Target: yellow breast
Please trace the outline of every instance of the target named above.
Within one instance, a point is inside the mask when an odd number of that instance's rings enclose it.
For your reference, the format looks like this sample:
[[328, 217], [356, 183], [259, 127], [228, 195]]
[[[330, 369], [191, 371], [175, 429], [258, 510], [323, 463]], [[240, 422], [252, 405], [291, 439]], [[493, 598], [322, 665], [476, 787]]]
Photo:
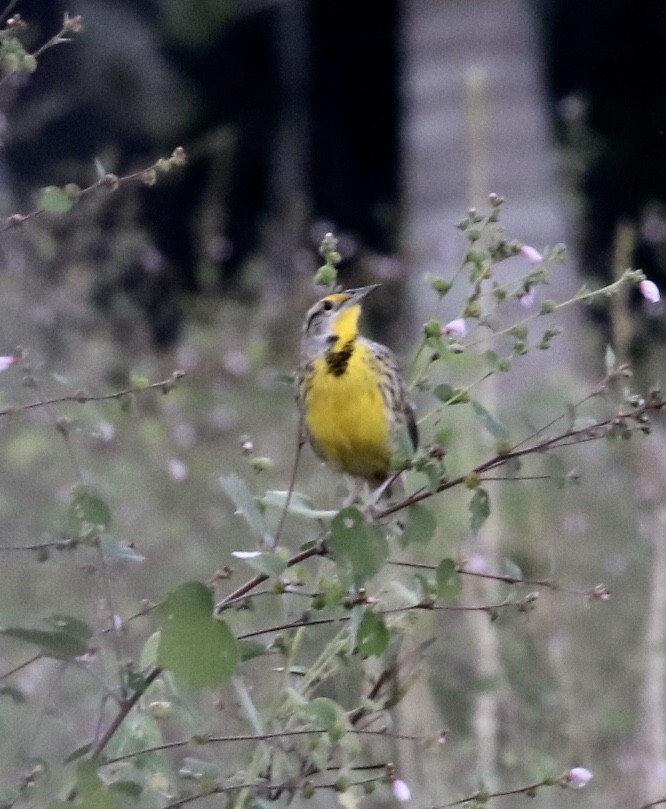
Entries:
[[342, 374], [332, 374], [324, 356], [314, 360], [308, 392], [305, 399], [305, 420], [315, 449], [324, 460], [338, 470], [354, 475], [375, 479], [388, 475], [391, 452], [390, 420], [381, 389], [381, 378], [371, 360], [371, 356], [366, 346], [358, 340]]

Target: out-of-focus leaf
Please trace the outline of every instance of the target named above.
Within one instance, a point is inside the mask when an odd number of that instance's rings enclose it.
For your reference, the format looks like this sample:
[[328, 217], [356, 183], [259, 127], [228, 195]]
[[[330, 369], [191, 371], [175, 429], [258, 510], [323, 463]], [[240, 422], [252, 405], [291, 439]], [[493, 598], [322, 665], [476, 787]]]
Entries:
[[[289, 504], [288, 513], [314, 520], [329, 520], [333, 518], [338, 510], [323, 510], [314, 508], [312, 500], [305, 495], [299, 492], [292, 492], [291, 498]], [[261, 501], [264, 505], [282, 510], [285, 506], [289, 492], [285, 491], [272, 490], [267, 492], [262, 496]]]
[[363, 615], [356, 637], [357, 649], [361, 657], [380, 656], [386, 651], [389, 641], [389, 632], [382, 618], [374, 613], [370, 610], [366, 609]]
[[499, 440], [504, 440], [508, 439], [509, 435], [508, 431], [504, 424], [493, 416], [477, 401], [473, 401], [472, 406], [475, 413], [482, 426], [495, 438]]
[[145, 642], [141, 651], [140, 660], [140, 666], [143, 671], [151, 667], [157, 665], [157, 653], [159, 645], [160, 633], [158, 630], [150, 635]]
[[74, 749], [70, 754], [68, 754], [63, 763], [66, 765], [75, 761], [81, 758], [89, 753], [92, 749], [94, 745], [94, 741], [89, 741]]
[[44, 621], [60, 632], [64, 632], [87, 642], [93, 636], [93, 629], [86, 623], [75, 617], [55, 613], [46, 617]]
[[71, 533], [77, 537], [84, 537], [92, 532], [101, 533], [107, 531], [111, 523], [111, 514], [108, 506], [94, 491], [90, 486], [80, 485], [74, 491], [68, 511], [68, 522]]
[[73, 199], [61, 188], [57, 186], [47, 186], [40, 189], [40, 196], [39, 207], [50, 213], [66, 213], [73, 207]]
[[20, 704], [25, 703], [26, 700], [24, 695], [18, 688], [8, 685], [0, 687], [0, 696], [6, 696], [10, 698], [15, 704]]
[[238, 645], [239, 653], [241, 661], [246, 661], [261, 656], [263, 656], [269, 653], [265, 645], [259, 642], [250, 640], [239, 640]]
[[334, 556], [341, 580], [354, 587], [360, 587], [379, 571], [388, 557], [388, 543], [384, 536], [376, 527], [367, 525], [359, 509], [350, 507], [340, 511], [331, 523], [331, 535], [328, 545]]
[[320, 697], [314, 699], [305, 705], [298, 709], [299, 714], [307, 721], [317, 729], [324, 730], [329, 732], [337, 728], [343, 730], [347, 728], [349, 724], [348, 716], [338, 703], [328, 698]]
[[462, 578], [453, 559], [444, 558], [437, 567], [436, 574], [437, 594], [439, 598], [448, 599], [458, 597], [462, 589]]
[[455, 391], [453, 387], [450, 385], [442, 383], [437, 385], [433, 390], [433, 394], [441, 401], [445, 403], [449, 401], [453, 396]]
[[430, 510], [421, 504], [416, 504], [409, 507], [407, 514], [407, 518], [405, 527], [399, 538], [400, 546], [405, 547], [411, 544], [427, 544], [431, 539], [434, 534], [436, 527], [436, 519]]
[[63, 809], [75, 807], [81, 807], [87, 809], [126, 809], [119, 795], [119, 791], [113, 784], [109, 785], [102, 782], [97, 773], [97, 767], [91, 762], [86, 761], [79, 764], [77, 768], [77, 783], [78, 799], [73, 802], [54, 802], [49, 805], [49, 809]]
[[273, 539], [268, 532], [264, 518], [253, 495], [245, 482], [238, 475], [230, 474], [219, 478], [220, 485], [236, 507], [236, 513], [243, 517], [253, 531], [262, 541], [268, 547], [273, 544]]
[[171, 593], [157, 611], [161, 621], [161, 630], [157, 658], [158, 664], [171, 671], [192, 687], [213, 687], [229, 679], [235, 671], [239, 658], [238, 646], [235, 638], [224, 622], [213, 617], [213, 596], [209, 588], [198, 582], [187, 582]]
[[276, 553], [259, 553], [238, 551], [232, 553], [233, 556], [243, 561], [256, 571], [269, 576], [278, 577], [283, 573], [287, 566], [287, 562], [283, 557]]
[[78, 634], [63, 630], [49, 630], [15, 627], [0, 627], [0, 634], [36, 645], [43, 656], [62, 660], [71, 660], [88, 653], [87, 639]]
[[487, 491], [482, 488], [475, 489], [469, 506], [470, 514], [470, 527], [473, 533], [476, 534], [490, 514], [490, 499]]

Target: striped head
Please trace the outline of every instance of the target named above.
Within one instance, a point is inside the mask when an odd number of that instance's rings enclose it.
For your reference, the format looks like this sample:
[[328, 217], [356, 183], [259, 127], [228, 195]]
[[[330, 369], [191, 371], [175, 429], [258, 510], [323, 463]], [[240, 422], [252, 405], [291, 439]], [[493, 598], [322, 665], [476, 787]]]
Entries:
[[344, 346], [354, 342], [359, 333], [358, 324], [361, 312], [361, 303], [365, 296], [380, 286], [376, 284], [368, 286], [330, 294], [321, 299], [310, 308], [305, 318], [301, 348], [302, 358], [307, 361], [338, 351]]

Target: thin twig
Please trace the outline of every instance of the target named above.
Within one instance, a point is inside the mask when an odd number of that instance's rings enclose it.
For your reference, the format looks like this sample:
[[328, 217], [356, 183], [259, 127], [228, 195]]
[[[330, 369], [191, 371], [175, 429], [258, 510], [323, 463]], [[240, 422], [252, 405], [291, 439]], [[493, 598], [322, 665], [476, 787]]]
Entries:
[[22, 670], [38, 660], [42, 659], [43, 656], [40, 652], [29, 659], [19, 664], [13, 668], [7, 671], [0, 675], [0, 683], [6, 679]]
[[[327, 733], [326, 729], [300, 729], [296, 730], [286, 730], [262, 734], [244, 734], [219, 736], [209, 735], [163, 743], [133, 751], [113, 758], [102, 760], [105, 765], [113, 764], [140, 756], [190, 746], [200, 747], [207, 744], [254, 742], [261, 742], [293, 737], [318, 735]], [[422, 742], [429, 737], [394, 733], [387, 730], [354, 729], [350, 732], [358, 735], [383, 737], [398, 740]]]
[[545, 786], [551, 786], [555, 783], [550, 779], [545, 779], [538, 782], [514, 789], [494, 792], [490, 793], [484, 791], [480, 791], [470, 796], [448, 803], [431, 808], [434, 809], [448, 809], [451, 807], [460, 806], [467, 803], [483, 801], [484, 805], [491, 799], [501, 797], [505, 797], [519, 795], [527, 795], [533, 793], [538, 789]]
[[297, 472], [301, 454], [305, 442], [304, 431], [304, 421], [302, 413], [299, 418], [296, 451], [291, 473], [289, 485], [285, 502], [275, 534], [274, 541], [274, 547], [278, 546], [283, 528], [289, 509], [296, 482]]
[[15, 415], [32, 409], [70, 402], [81, 404], [121, 399], [130, 395], [138, 394], [146, 391], [160, 389], [167, 393], [184, 375], [183, 371], [175, 371], [169, 378], [143, 386], [134, 386], [108, 394], [90, 395], [82, 391], [37, 401], [22, 405], [14, 405], [0, 410], [0, 416]]

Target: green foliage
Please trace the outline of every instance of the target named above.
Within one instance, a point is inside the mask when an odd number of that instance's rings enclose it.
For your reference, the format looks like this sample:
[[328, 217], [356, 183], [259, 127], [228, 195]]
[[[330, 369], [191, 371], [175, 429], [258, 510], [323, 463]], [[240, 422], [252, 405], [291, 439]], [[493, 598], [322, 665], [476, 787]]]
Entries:
[[171, 671], [185, 683], [195, 688], [210, 687], [223, 683], [233, 675], [239, 661], [239, 651], [235, 638], [224, 621], [213, 617], [213, 596], [209, 588], [197, 582], [189, 582], [182, 585], [168, 596], [158, 611], [161, 621], [161, 629], [157, 655], [157, 664]]
[[388, 556], [389, 548], [387, 540], [379, 528], [367, 523], [359, 509], [351, 507], [340, 510], [332, 520], [329, 547], [335, 559], [338, 575], [345, 586], [349, 588], [358, 588], [363, 586], [380, 571]]

